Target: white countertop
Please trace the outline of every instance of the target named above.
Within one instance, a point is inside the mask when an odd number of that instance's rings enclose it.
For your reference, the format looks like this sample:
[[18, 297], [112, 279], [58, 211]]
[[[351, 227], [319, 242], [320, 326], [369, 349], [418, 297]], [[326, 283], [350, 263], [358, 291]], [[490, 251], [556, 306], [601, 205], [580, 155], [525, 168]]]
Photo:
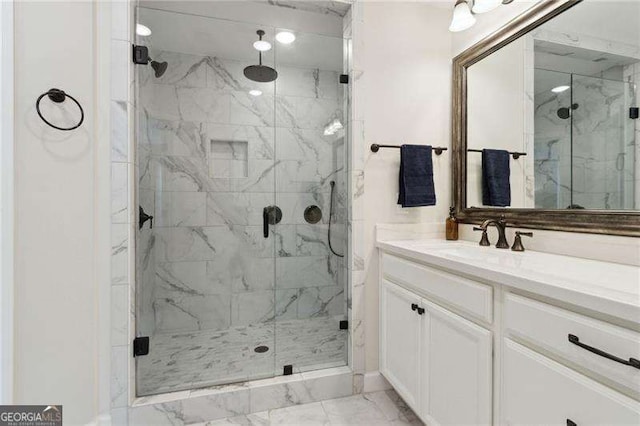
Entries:
[[462, 241], [428, 240], [378, 241], [378, 247], [385, 252], [396, 254], [431, 265], [469, 276], [527, 291], [586, 308], [594, 311], [640, 324], [640, 267], [625, 265], [532, 251], [519, 252], [491, 247], [482, 247], [475, 243]]

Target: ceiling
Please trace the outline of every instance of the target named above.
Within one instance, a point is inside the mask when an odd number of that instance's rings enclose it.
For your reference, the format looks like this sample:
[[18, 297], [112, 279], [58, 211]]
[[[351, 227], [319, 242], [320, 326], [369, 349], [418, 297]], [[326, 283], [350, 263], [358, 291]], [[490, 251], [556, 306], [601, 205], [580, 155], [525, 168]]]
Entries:
[[279, 29], [267, 26], [152, 9], [138, 8], [138, 21], [152, 29], [151, 37], [138, 37], [138, 43], [160, 50], [204, 56], [216, 56], [227, 59], [258, 62], [258, 52], [253, 48], [253, 44], [258, 38], [256, 32], [259, 28], [265, 31], [264, 39], [272, 43], [273, 48], [263, 54], [263, 63], [279, 66], [285, 65], [297, 67], [341, 71], [343, 67], [343, 38], [296, 32], [296, 39], [291, 45], [283, 45], [274, 40], [275, 35]]

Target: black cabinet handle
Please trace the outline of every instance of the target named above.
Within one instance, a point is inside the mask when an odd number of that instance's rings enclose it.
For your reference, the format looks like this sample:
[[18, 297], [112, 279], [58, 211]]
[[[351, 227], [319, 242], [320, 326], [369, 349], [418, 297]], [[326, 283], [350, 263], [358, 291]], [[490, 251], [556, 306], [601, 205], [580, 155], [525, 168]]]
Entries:
[[422, 315], [425, 311], [425, 309], [421, 307], [420, 308], [417, 304], [413, 303], [411, 306], [412, 311], [416, 311], [419, 315]]
[[268, 207], [264, 207], [266, 208], [263, 208], [263, 234], [264, 238], [268, 238], [269, 236], [269, 212]]
[[566, 419], [566, 426], [577, 426], [577, 424], [573, 421], [570, 419]]
[[640, 369], [640, 360], [630, 357], [628, 361], [610, 354], [594, 347], [581, 343], [578, 336], [569, 333], [568, 338], [569, 342], [578, 346], [588, 351], [603, 357], [619, 363], [639, 369]]

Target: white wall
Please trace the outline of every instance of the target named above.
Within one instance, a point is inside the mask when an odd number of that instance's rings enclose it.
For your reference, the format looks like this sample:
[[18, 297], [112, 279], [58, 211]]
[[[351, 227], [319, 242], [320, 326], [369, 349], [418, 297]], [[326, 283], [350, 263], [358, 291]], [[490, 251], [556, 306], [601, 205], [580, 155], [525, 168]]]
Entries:
[[[520, 152], [525, 151], [525, 110], [525, 68], [525, 38], [520, 38], [493, 54], [471, 66], [467, 71], [468, 111], [467, 129], [468, 133], [468, 147], [474, 149], [482, 149], [486, 148]], [[482, 207], [482, 153], [469, 153], [467, 163], [467, 206]], [[510, 159], [511, 207], [525, 207], [525, 195], [524, 156], [521, 161]]]
[[364, 102], [365, 141], [366, 159], [365, 167], [364, 234], [366, 285], [365, 336], [366, 370], [373, 371], [378, 369], [378, 264], [374, 244], [376, 223], [409, 223], [442, 222], [443, 226], [451, 202], [450, 183], [451, 149], [440, 156], [434, 156], [434, 178], [437, 196], [437, 205], [433, 207], [409, 208], [403, 209], [397, 205], [399, 158], [399, 150], [382, 149], [375, 155], [368, 150], [371, 143], [395, 144], [430, 144], [436, 146], [450, 146], [451, 37], [448, 28], [451, 10], [423, 3], [395, 2], [366, 2], [364, 6], [364, 83], [363, 95], [354, 102]]
[[[93, 420], [96, 412], [97, 350], [97, 289], [94, 273], [94, 147], [96, 142], [94, 133], [95, 87], [96, 83], [94, 25], [95, 3], [89, 2], [16, 2], [15, 8], [15, 326], [15, 402], [21, 404], [63, 404], [65, 424], [84, 424]], [[40, 94], [53, 87], [66, 90], [81, 102], [85, 110], [85, 121], [81, 128], [71, 132], [61, 132], [46, 126], [36, 114], [34, 102]], [[62, 106], [45, 108], [52, 118], [68, 125], [73, 119], [59, 115], [59, 108], [68, 108], [68, 114], [75, 117], [77, 113], [69, 101]]]

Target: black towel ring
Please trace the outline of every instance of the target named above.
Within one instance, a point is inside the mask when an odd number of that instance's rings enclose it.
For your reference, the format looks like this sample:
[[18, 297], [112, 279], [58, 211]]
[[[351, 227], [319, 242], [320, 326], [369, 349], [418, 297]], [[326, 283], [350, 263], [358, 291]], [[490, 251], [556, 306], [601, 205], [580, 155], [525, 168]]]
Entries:
[[[40, 118], [48, 125], [58, 130], [64, 131], [68, 131], [73, 130], [79, 127], [83, 123], [84, 119], [84, 112], [82, 107], [78, 101], [73, 97], [62, 90], [53, 88], [38, 97], [36, 103], [36, 110]], [[66, 128], [59, 127], [51, 123], [45, 119], [40, 110], [40, 103], [41, 99], [46, 96], [52, 101], [56, 103], [61, 103], [65, 101], [67, 97], [74, 101], [78, 107], [80, 111], [81, 115], [79, 122], [74, 126]]]

